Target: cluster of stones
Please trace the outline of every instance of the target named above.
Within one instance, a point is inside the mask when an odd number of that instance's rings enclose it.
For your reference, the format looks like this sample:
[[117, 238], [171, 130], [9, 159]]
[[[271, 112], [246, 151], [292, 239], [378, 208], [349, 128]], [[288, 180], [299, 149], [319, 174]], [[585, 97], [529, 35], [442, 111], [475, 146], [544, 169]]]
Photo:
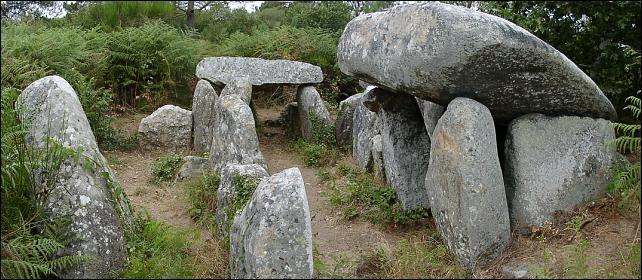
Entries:
[[[198, 176], [211, 171], [218, 173], [221, 179], [217, 192], [216, 219], [219, 239], [229, 239], [230, 251], [230, 269], [232, 278], [312, 278], [312, 249], [311, 220], [302, 176], [298, 168], [291, 168], [270, 176], [267, 171], [267, 165], [260, 150], [255, 121], [251, 108], [253, 87], [267, 85], [286, 85], [291, 89], [296, 89], [296, 102], [289, 104], [293, 122], [297, 124], [295, 133], [311, 142], [312, 138], [313, 117], [330, 126], [332, 122], [320, 96], [312, 84], [320, 83], [323, 79], [321, 68], [309, 64], [295, 61], [232, 57], [207, 57], [197, 65], [196, 75], [200, 80], [196, 85], [191, 112], [172, 105], [163, 106], [141, 121], [139, 130], [142, 147], [148, 149], [168, 149], [178, 151], [192, 150], [198, 153], [206, 152], [210, 155], [206, 158], [187, 156], [177, 175], [179, 179]], [[240, 187], [235, 179], [239, 176], [255, 180], [258, 184], [244, 208], [236, 213], [230, 213], [230, 207], [237, 198]]]
[[603, 194], [609, 178], [608, 170], [616, 154], [614, 148], [606, 144], [615, 137], [608, 123], [617, 117], [613, 106], [589, 77], [561, 53], [520, 27], [500, 18], [465, 8], [435, 2], [395, 6], [387, 11], [361, 15], [347, 25], [339, 42], [337, 56], [341, 71], [364, 81], [365, 91], [341, 102], [336, 125], [337, 143], [352, 147], [354, 161], [361, 167], [383, 175], [396, 190], [404, 209], [430, 208], [438, 230], [446, 242], [448, 248], [463, 266], [470, 268], [487, 265], [500, 255], [510, 240], [511, 230], [523, 233], [536, 226], [551, 222], [556, 211], [568, 211]]

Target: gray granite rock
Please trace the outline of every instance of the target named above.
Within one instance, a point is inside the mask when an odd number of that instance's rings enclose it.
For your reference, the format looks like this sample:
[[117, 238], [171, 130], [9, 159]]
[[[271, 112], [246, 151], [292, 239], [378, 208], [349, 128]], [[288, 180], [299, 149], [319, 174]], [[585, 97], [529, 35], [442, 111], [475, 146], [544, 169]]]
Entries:
[[606, 144], [615, 138], [614, 131], [607, 120], [566, 116], [558, 117], [550, 117], [539, 114], [530, 114], [513, 120], [509, 126], [505, 146], [505, 178], [508, 202], [510, 207], [511, 221], [514, 230], [526, 232], [530, 226], [540, 226], [552, 221], [554, 211], [571, 211], [578, 204], [599, 198], [603, 194], [611, 176], [609, 169], [616, 154], [615, 148]]
[[[301, 129], [301, 134], [303, 139], [308, 142], [314, 142], [314, 129], [323, 129], [315, 127], [315, 125], [320, 126], [331, 126], [332, 124], [329, 113], [324, 104], [319, 94], [313, 86], [302, 86], [298, 88], [297, 99], [299, 118], [299, 122]], [[317, 122], [313, 122], [316, 117]]]
[[258, 138], [255, 127], [255, 122], [249, 105], [244, 102], [235, 95], [226, 95], [220, 97], [217, 102], [215, 112], [215, 122], [212, 134], [213, 136], [209, 158], [214, 171], [220, 171], [225, 165], [234, 163], [241, 164], [257, 164], [267, 169], [266, 163], [259, 148]]
[[360, 93], [351, 96], [344, 100], [340, 102], [339, 107], [339, 112], [335, 124], [335, 134], [337, 145], [339, 147], [352, 145], [352, 125], [353, 117], [355, 109], [358, 104], [359, 100], [364, 94]]
[[35, 172], [36, 181], [45, 181], [54, 178], [44, 204], [45, 212], [50, 219], [63, 218], [71, 219], [70, 232], [80, 237], [59, 251], [57, 255], [77, 255], [92, 256], [93, 259], [73, 266], [64, 271], [57, 271], [60, 278], [114, 278], [119, 270], [125, 267], [127, 260], [126, 241], [124, 237], [124, 229], [133, 224], [132, 212], [126, 195], [97, 146], [95, 138], [80, 102], [74, 90], [67, 81], [58, 76], [48, 76], [34, 82], [27, 87], [18, 98], [16, 105], [20, 113], [20, 118], [26, 129], [26, 143], [34, 147], [43, 148], [49, 146], [45, 138], [49, 137], [66, 147], [76, 150], [81, 149], [82, 153], [78, 158], [68, 157], [63, 161], [57, 174], [50, 174]]
[[250, 85], [277, 84], [313, 84], [323, 82], [323, 75], [320, 67], [303, 62], [284, 60], [267, 60], [258, 58], [244, 57], [206, 57], [199, 62], [196, 69], [196, 76], [201, 79], [206, 79], [218, 85], [228, 84], [239, 77], [247, 77]]
[[385, 173], [385, 166], [383, 156], [383, 147], [381, 137], [381, 135], [377, 135], [372, 138], [372, 146], [373, 168], [373, 172], [375, 176], [382, 178], [386, 178]]
[[366, 82], [359, 80], [358, 84], [360, 84], [358, 85], [364, 89], [366, 89], [370, 86], [374, 86]]
[[383, 161], [386, 180], [395, 188], [399, 200], [404, 210], [412, 209], [416, 210], [430, 207], [429, 197], [425, 187], [425, 175], [428, 168], [430, 156], [430, 140], [426, 131], [423, 118], [416, 101], [412, 95], [400, 93], [392, 93], [376, 88], [364, 94], [364, 105], [377, 112], [381, 123], [381, 140], [383, 155]]
[[186, 156], [182, 158], [184, 162], [177, 174], [177, 179], [180, 180], [201, 176], [207, 173], [211, 170], [211, 166], [208, 158], [193, 156]]
[[252, 91], [252, 86], [248, 81], [247, 77], [238, 77], [238, 78], [231, 80], [226, 84], [221, 93], [221, 96], [230, 95], [235, 95], [247, 104], [249, 105], [251, 101]]
[[372, 138], [380, 133], [381, 125], [377, 114], [369, 110], [363, 103], [365, 97], [368, 92], [375, 87], [371, 87], [364, 92], [355, 108], [352, 124], [353, 126], [352, 139], [352, 155], [355, 162], [360, 168], [368, 171], [372, 170], [373, 165], [372, 150]]
[[616, 119], [616, 113], [611, 103], [593, 81], [563, 54], [524, 29], [504, 19], [465, 8], [436, 2], [397, 5], [386, 11], [360, 15], [348, 23], [340, 39], [337, 50], [338, 65], [343, 73], [394, 92], [404, 92], [445, 106], [456, 97], [467, 97], [478, 101], [490, 109], [494, 118], [503, 123], [525, 114], [536, 112], [550, 114], [589, 116], [599, 118]]
[[193, 150], [197, 152], [205, 152], [209, 151], [212, 138], [211, 132], [214, 121], [214, 112], [216, 101], [218, 98], [216, 91], [208, 81], [200, 79], [196, 86], [192, 106], [193, 128]]
[[312, 233], [311, 228], [311, 220], [303, 178], [298, 168], [290, 168], [262, 180], [255, 191], [250, 201], [239, 215], [235, 216], [230, 235], [230, 269], [232, 278], [291, 278], [308, 279], [313, 277]]
[[442, 115], [445, 110], [444, 107], [435, 103], [418, 98], [416, 98], [420, 110], [422, 114], [426, 129], [429, 137], [431, 137], [433, 131], [439, 119]]
[[190, 149], [192, 133], [192, 112], [173, 105], [166, 105], [159, 108], [150, 115], [142, 119], [138, 129], [141, 144], [143, 148], [147, 150], [158, 149], [169, 149], [175, 151], [185, 151]]
[[481, 104], [473, 100], [465, 98], [456, 98], [448, 106], [446, 111], [439, 120], [433, 134], [429, 167], [426, 176], [426, 186], [430, 195], [431, 210], [438, 230], [445, 241], [448, 248], [462, 265], [467, 268], [485, 266], [499, 256], [511, 238], [509, 215], [501, 169], [498, 154], [494, 124], [489, 110]]
[[220, 183], [217, 192], [216, 225], [217, 223], [217, 236], [222, 240], [226, 239], [229, 235], [229, 230], [232, 223], [228, 224], [228, 209], [230, 205], [237, 196], [237, 186], [235, 184], [234, 178], [238, 176], [244, 176], [255, 179], [259, 181], [264, 178], [269, 176], [266, 170], [261, 166], [254, 164], [245, 165], [231, 164], [226, 166], [221, 170], [220, 177]]

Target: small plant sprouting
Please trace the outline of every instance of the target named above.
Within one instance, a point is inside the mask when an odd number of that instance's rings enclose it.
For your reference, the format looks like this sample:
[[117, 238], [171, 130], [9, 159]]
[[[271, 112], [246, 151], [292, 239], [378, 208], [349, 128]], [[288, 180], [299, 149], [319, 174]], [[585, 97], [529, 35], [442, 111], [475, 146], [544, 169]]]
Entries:
[[153, 163], [152, 168], [152, 173], [151, 182], [155, 184], [159, 184], [163, 182], [167, 182], [173, 180], [177, 174], [178, 170], [183, 162], [182, 158], [178, 155], [173, 153], [162, 156]]

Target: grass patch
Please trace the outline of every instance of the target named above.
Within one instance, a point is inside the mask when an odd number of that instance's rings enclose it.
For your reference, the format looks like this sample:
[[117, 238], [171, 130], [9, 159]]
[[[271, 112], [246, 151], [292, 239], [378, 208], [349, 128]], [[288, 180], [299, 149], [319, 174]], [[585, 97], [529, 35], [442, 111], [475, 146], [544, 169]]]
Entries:
[[181, 156], [176, 154], [170, 153], [172, 154], [163, 155], [153, 163], [152, 168], [152, 176], [150, 179], [151, 183], [158, 184], [170, 181], [174, 179], [183, 161]]
[[204, 225], [212, 231], [213, 227], [211, 226], [215, 225], [215, 215], [217, 199], [217, 192], [220, 181], [219, 175], [215, 173], [207, 173], [201, 177], [193, 179], [186, 184], [187, 193], [191, 202], [191, 208], [189, 211], [191, 218], [198, 222], [199, 224]]
[[341, 156], [340, 151], [336, 147], [330, 146], [324, 143], [307, 143], [302, 139], [298, 139], [291, 143], [294, 149], [299, 155], [304, 162], [305, 165], [309, 167], [318, 167], [331, 166], [335, 164]]
[[[236, 193], [235, 197], [231, 202], [227, 209], [227, 216], [226, 231], [229, 233], [232, 224], [235, 216], [241, 212], [252, 196], [255, 190], [259, 183], [259, 179], [250, 176], [238, 175], [233, 176], [233, 183], [235, 187]], [[226, 248], [229, 248], [229, 235], [225, 242]]]

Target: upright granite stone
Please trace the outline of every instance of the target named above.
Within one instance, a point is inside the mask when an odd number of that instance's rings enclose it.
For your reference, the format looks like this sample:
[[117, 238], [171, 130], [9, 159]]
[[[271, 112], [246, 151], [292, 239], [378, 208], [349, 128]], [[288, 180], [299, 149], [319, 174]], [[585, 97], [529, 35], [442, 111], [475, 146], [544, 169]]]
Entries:
[[352, 124], [353, 126], [352, 139], [352, 155], [358, 167], [368, 171], [372, 170], [373, 165], [372, 150], [372, 138], [380, 133], [380, 122], [377, 114], [369, 110], [363, 103], [367, 93], [375, 87], [373, 87], [366, 90], [363, 94], [355, 108]]
[[519, 26], [498, 17], [461, 7], [435, 2], [394, 6], [387, 11], [360, 15], [348, 23], [340, 39], [337, 50], [338, 65], [343, 73], [394, 92], [404, 92], [445, 106], [456, 97], [467, 97], [478, 101], [490, 109], [494, 118], [503, 123], [525, 114], [535, 112], [559, 115], [577, 115], [616, 120], [615, 108], [593, 81], [563, 54]]
[[208, 158], [193, 156], [187, 156], [183, 157], [184, 164], [180, 167], [176, 177], [179, 180], [201, 176], [209, 172], [211, 168]]
[[218, 98], [216, 91], [208, 81], [200, 79], [196, 86], [192, 106], [193, 128], [194, 143], [193, 144], [193, 150], [197, 152], [204, 152], [209, 151], [212, 138], [211, 132], [214, 123], [215, 107], [216, 101]]
[[341, 147], [344, 146], [348, 146], [352, 144], [352, 124], [354, 112], [357, 105], [359, 101], [363, 94], [359, 93], [351, 96], [344, 100], [340, 102], [339, 107], [339, 112], [335, 124], [335, 135], [337, 146]]
[[396, 189], [397, 196], [404, 210], [412, 209], [430, 208], [429, 197], [425, 187], [425, 175], [428, 168], [430, 156], [430, 140], [426, 131], [423, 117], [415, 99], [412, 95], [388, 92], [377, 88], [365, 94], [364, 104], [370, 109], [377, 111], [381, 124], [381, 142], [383, 154], [383, 161], [386, 180]]
[[55, 178], [50, 184], [49, 192], [44, 205], [45, 212], [50, 219], [62, 218], [71, 219], [70, 232], [79, 237], [59, 251], [57, 255], [75, 255], [92, 256], [93, 259], [73, 266], [64, 271], [57, 271], [59, 278], [113, 278], [127, 263], [127, 250], [124, 229], [134, 224], [128, 199], [98, 148], [94, 135], [76, 93], [66, 80], [58, 76], [47, 76], [32, 83], [20, 95], [16, 103], [21, 121], [27, 130], [26, 143], [32, 147], [43, 148], [50, 146], [45, 139], [49, 137], [68, 148], [83, 152], [76, 160], [71, 155], [65, 159], [55, 175], [36, 172], [36, 180], [40, 181]]
[[558, 117], [550, 117], [539, 114], [530, 114], [513, 120], [509, 126], [505, 146], [505, 178], [508, 201], [513, 229], [524, 232], [531, 226], [540, 226], [552, 221], [554, 211], [570, 211], [579, 204], [593, 200], [603, 195], [606, 187], [611, 179], [609, 169], [616, 154], [615, 148], [607, 144], [614, 139], [614, 131], [607, 120], [566, 116]]
[[250, 85], [277, 84], [313, 84], [323, 82], [323, 75], [320, 67], [303, 62], [284, 60], [267, 60], [258, 58], [242, 57], [208, 57], [201, 60], [197, 66], [196, 71], [196, 76], [201, 79], [205, 79], [218, 85], [225, 85], [229, 84], [240, 77], [247, 77]]
[[233, 201], [237, 196], [237, 187], [235, 183], [235, 177], [242, 176], [255, 179], [257, 182], [269, 176], [266, 170], [261, 166], [254, 164], [245, 165], [231, 164], [226, 166], [221, 170], [220, 183], [217, 192], [217, 203], [216, 216], [217, 230], [219, 239], [224, 240], [229, 236], [229, 231], [231, 224], [231, 219], [228, 225], [228, 209]]
[[308, 279], [313, 277], [312, 233], [311, 228], [311, 219], [303, 179], [298, 168], [291, 168], [283, 171], [261, 181], [250, 200], [241, 213], [235, 217], [230, 234], [230, 265], [231, 277], [237, 279], [244, 278], [248, 279], [265, 278], [279, 279], [288, 278]]
[[235, 95], [247, 104], [249, 105], [251, 101], [252, 91], [252, 86], [246, 77], [239, 77], [232, 80], [227, 84], [226, 84], [221, 93], [221, 96], [231, 95]]
[[266, 163], [259, 148], [258, 136], [256, 135], [255, 122], [250, 107], [236, 95], [224, 95], [219, 98], [217, 102], [215, 112], [215, 122], [212, 134], [213, 136], [210, 153], [210, 160], [214, 171], [220, 171], [225, 165], [234, 163], [241, 164], [257, 164], [266, 169], [267, 169]]
[[314, 134], [315, 130], [323, 130], [322, 126], [330, 127], [332, 124], [329, 113], [324, 104], [319, 94], [313, 86], [303, 86], [298, 88], [297, 99], [299, 118], [299, 123], [301, 127], [301, 134], [303, 139], [308, 142], [314, 142], [315, 140]]
[[138, 129], [139, 134], [141, 137], [141, 144], [143, 148], [147, 150], [158, 149], [169, 149], [175, 151], [182, 151], [189, 150], [192, 136], [192, 112], [173, 105], [165, 105], [155, 111], [150, 115], [142, 119]]
[[463, 266], [471, 268], [487, 265], [500, 254], [511, 238], [509, 215], [501, 169], [498, 156], [494, 124], [489, 110], [478, 102], [465, 98], [456, 98], [448, 106], [446, 111], [439, 120], [435, 129], [431, 148], [430, 163], [426, 177], [426, 186], [430, 195], [431, 210], [438, 230], [445, 241], [448, 248]]
[[435, 103], [418, 98], [416, 98], [419, 108], [422, 114], [428, 136], [429, 136], [430, 138], [439, 119], [442, 115], [445, 110], [444, 107]]

